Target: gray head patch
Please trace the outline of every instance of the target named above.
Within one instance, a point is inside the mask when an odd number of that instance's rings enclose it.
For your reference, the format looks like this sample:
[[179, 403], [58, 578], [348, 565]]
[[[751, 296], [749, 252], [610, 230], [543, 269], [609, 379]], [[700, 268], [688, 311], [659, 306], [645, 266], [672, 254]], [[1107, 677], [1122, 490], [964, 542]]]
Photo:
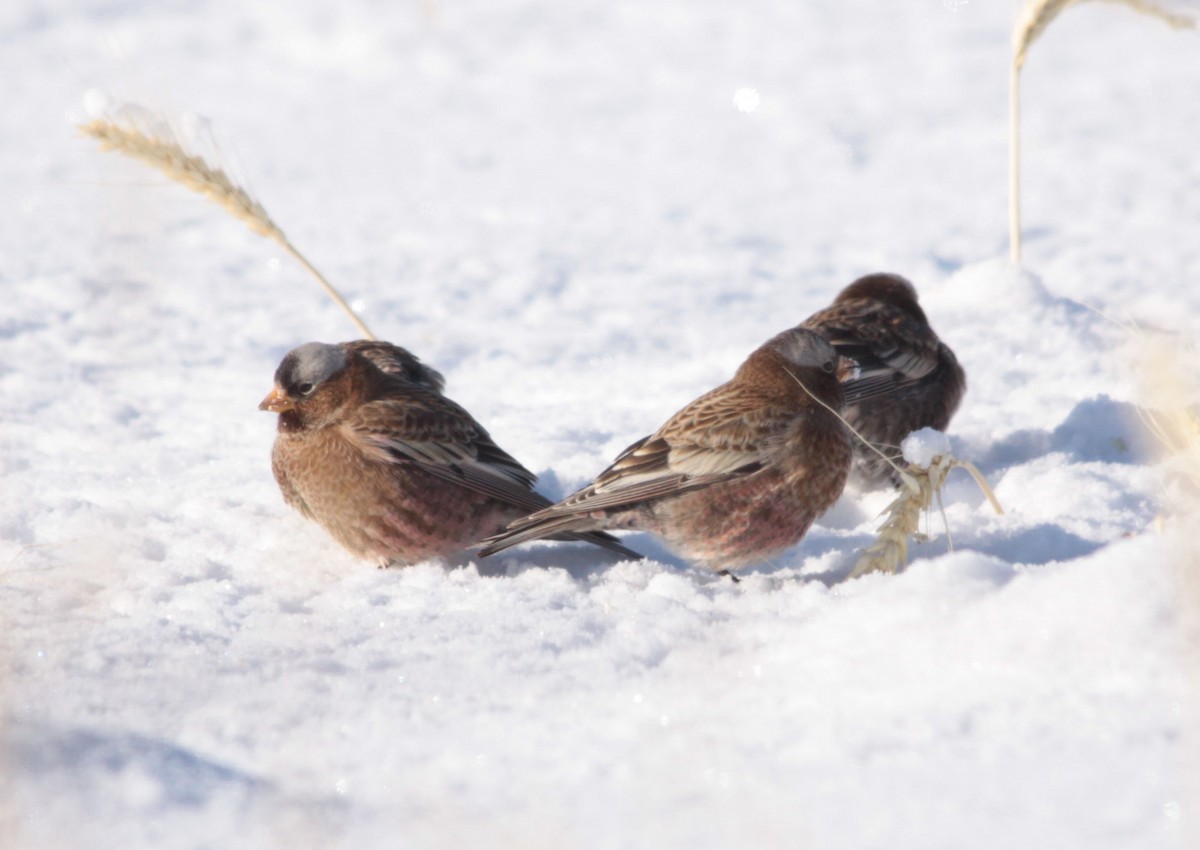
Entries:
[[309, 342], [295, 348], [286, 355], [276, 372], [275, 381], [286, 390], [293, 391], [304, 385], [318, 386], [340, 372], [347, 365], [347, 355], [340, 346], [316, 342]]
[[803, 328], [793, 328], [778, 335], [771, 341], [772, 347], [787, 360], [797, 366], [823, 368], [826, 363], [832, 363], [835, 369], [839, 360], [839, 355], [831, 344], [823, 337], [814, 331]]

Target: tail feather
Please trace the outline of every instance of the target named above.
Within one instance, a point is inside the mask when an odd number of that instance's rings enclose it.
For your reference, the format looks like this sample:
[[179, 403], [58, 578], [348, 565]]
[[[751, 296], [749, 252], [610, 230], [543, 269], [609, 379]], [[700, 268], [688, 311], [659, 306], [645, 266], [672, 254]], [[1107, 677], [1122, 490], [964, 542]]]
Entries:
[[515, 525], [524, 523], [524, 527], [509, 530], [485, 539], [479, 553], [480, 557], [485, 557], [515, 545], [537, 539], [558, 537], [558, 539], [583, 539], [611, 549], [615, 544], [608, 541], [602, 542], [603, 537], [612, 537], [601, 532], [586, 529], [586, 521], [577, 516], [561, 516], [546, 519], [538, 522], [528, 523], [528, 518], [516, 521]]
[[590, 532], [568, 532], [550, 537], [549, 539], [560, 540], [575, 540], [590, 543], [609, 550], [630, 560], [640, 560], [645, 557], [636, 551], [622, 545], [617, 537], [608, 533], [600, 531]]

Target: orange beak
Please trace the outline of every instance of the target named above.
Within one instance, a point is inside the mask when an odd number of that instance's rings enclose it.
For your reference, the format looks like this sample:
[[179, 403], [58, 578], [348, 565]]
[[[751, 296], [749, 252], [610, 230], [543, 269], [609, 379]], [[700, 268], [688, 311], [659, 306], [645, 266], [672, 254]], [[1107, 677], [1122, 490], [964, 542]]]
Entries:
[[260, 410], [276, 413], [280, 413], [295, 408], [296, 404], [294, 400], [290, 399], [277, 384], [266, 397], [262, 401], [259, 405]]

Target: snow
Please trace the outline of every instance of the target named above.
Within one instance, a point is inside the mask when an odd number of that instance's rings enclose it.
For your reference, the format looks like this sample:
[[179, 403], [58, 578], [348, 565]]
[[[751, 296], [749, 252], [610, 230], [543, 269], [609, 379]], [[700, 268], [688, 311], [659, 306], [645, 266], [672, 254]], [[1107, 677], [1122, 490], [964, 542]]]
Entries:
[[901, 441], [900, 449], [904, 460], [908, 463], [923, 469], [928, 469], [936, 457], [950, 455], [952, 451], [949, 439], [945, 434], [935, 429], [926, 427], [913, 432]]
[[[7, 120], [0, 129], [0, 164], [11, 220], [0, 232], [0, 619], [0, 848], [459, 847], [1189, 848], [1197, 845], [1197, 598], [1191, 525], [1163, 493], [1162, 462], [1136, 415], [1145, 395], [1174, 378], [1194, 393], [1194, 358], [1149, 373], [1135, 324], [1176, 335], [1179, 351], [1194, 351], [1200, 313], [1199, 40], [1105, 3], [1073, 6], [1032, 47], [1023, 74], [1025, 267], [1007, 264], [1005, 144], [1011, 3], [812, 3], [740, 8], [708, 0], [633, 2], [262, 3], [10, 0], [0, 11]], [[1006, 512], [996, 516], [968, 474], [952, 472], [943, 494], [953, 553], [935, 513], [904, 574], [845, 580], [891, 494], [849, 491], [794, 550], [731, 581], [691, 568], [644, 534], [629, 539], [651, 559], [624, 564], [583, 546], [531, 545], [494, 558], [382, 571], [353, 559], [282, 503], [268, 466], [275, 419], [255, 409], [284, 353], [304, 341], [350, 339], [350, 324], [288, 256], [207, 201], [80, 138], [70, 123], [119, 102], [146, 103], [177, 117], [186, 138], [214, 132], [233, 171], [380, 336], [408, 347], [447, 377], [447, 389], [558, 498], [591, 478], [624, 447], [729, 375], [751, 349], [823, 306], [855, 276], [880, 269], [907, 275], [968, 373], [968, 396], [948, 432], [952, 452], [986, 474]]]

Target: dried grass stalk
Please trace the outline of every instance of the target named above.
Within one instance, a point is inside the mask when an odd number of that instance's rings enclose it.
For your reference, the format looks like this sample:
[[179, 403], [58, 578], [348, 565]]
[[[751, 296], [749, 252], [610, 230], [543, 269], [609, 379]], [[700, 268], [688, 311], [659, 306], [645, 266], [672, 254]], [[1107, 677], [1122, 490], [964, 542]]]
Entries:
[[1196, 363], [1197, 353], [1195, 346], [1185, 346], [1173, 335], [1147, 332], [1133, 323], [1128, 328], [1137, 335], [1140, 351], [1139, 373], [1142, 379], [1142, 395], [1145, 402], [1137, 407], [1139, 417], [1149, 433], [1165, 451], [1168, 472], [1179, 475], [1191, 486], [1191, 498], [1188, 502], [1170, 505], [1172, 509], [1189, 514], [1200, 511], [1200, 414], [1194, 402], [1200, 389], [1200, 376], [1195, 369], [1180, 368], [1180, 364]]
[[1196, 490], [1200, 493], [1200, 417], [1194, 409], [1180, 408], [1161, 410], [1139, 408], [1139, 414], [1146, 428], [1164, 448], [1175, 465]]
[[896, 573], [906, 565], [909, 537], [921, 539], [919, 524], [921, 514], [929, 509], [943, 486], [949, 471], [960, 467], [970, 473], [997, 513], [1002, 514], [1003, 510], [986, 480], [974, 465], [957, 459], [950, 454], [936, 455], [927, 469], [910, 463], [904, 469], [899, 471], [902, 483], [901, 493], [884, 512], [886, 519], [879, 529], [874, 543], [864, 551], [848, 577], [853, 578], [872, 572]]
[[[1018, 69], [1023, 67], [1029, 48], [1045, 30], [1055, 17], [1067, 8], [1084, 0], [1028, 0], [1019, 13], [1013, 35], [1013, 63]], [[1200, 10], [1192, 8], [1197, 4], [1166, 0], [1107, 0], [1107, 2], [1119, 2], [1132, 8], [1136, 11], [1158, 18], [1175, 28], [1194, 28], [1200, 15]]]
[[1196, 529], [1200, 524], [1200, 405], [1200, 372], [1196, 340], [1188, 341], [1172, 334], [1147, 332], [1133, 324], [1128, 325], [1137, 335], [1139, 355], [1137, 366], [1141, 395], [1138, 413], [1146, 429], [1166, 454], [1158, 467], [1161, 474], [1162, 502], [1155, 529], [1165, 532], [1177, 584], [1178, 626], [1184, 639], [1185, 655], [1195, 674], [1200, 674], [1200, 547], [1197, 543]]
[[[1013, 60], [1010, 70], [1010, 149], [1009, 186], [1010, 258], [1015, 263], [1019, 263], [1021, 254], [1020, 227], [1019, 87], [1021, 71], [1030, 47], [1061, 12], [1084, 0], [1027, 0], [1018, 15], [1012, 37]], [[1159, 18], [1174, 28], [1195, 28], [1200, 22], [1200, 5], [1193, 0], [1107, 0], [1122, 3], [1139, 12]]]
[[908, 536], [919, 536], [919, 519], [921, 513], [929, 508], [934, 498], [938, 497], [947, 475], [953, 468], [963, 468], [970, 473], [993, 507], [997, 514], [1003, 514], [1003, 510], [986, 479], [972, 463], [958, 460], [948, 453], [934, 456], [928, 469], [911, 463], [904, 469], [856, 430], [842, 415], [819, 398], [797, 377], [788, 372], [810, 398], [838, 418], [855, 438], [885, 461], [899, 476], [903, 488], [902, 492], [884, 512], [888, 518], [880, 528], [874, 543], [865, 550], [848, 577], [852, 578], [874, 571], [895, 573], [907, 563]]
[[220, 168], [198, 154], [189, 152], [176, 134], [161, 120], [153, 122], [120, 121], [108, 116], [103, 116], [79, 125], [80, 132], [100, 142], [102, 150], [118, 152], [155, 167], [171, 179], [213, 200], [257, 233], [273, 240], [310, 272], [324, 290], [347, 315], [366, 339], [376, 338], [341, 295], [292, 243], [270, 217], [261, 203]]

